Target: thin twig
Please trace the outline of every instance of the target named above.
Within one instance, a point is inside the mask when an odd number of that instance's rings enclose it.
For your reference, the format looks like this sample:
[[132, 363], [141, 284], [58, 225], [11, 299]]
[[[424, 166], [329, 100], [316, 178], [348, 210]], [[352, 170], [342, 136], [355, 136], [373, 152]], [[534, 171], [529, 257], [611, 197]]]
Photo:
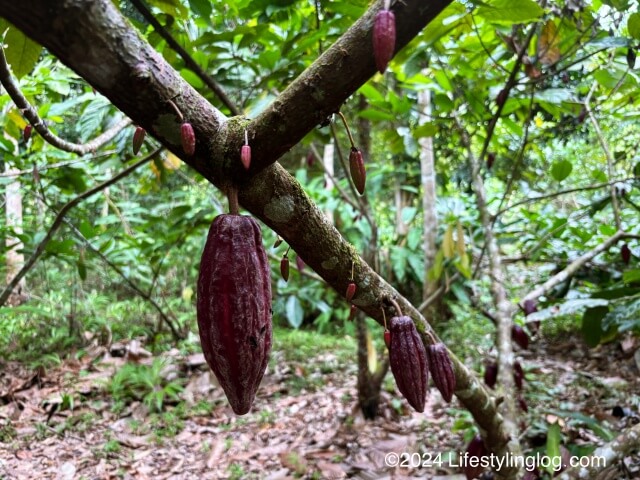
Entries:
[[20, 281], [33, 266], [44, 251], [47, 245], [61, 225], [67, 213], [82, 201], [88, 198], [122, 179], [130, 174], [142, 165], [146, 163], [156, 156], [162, 149], [158, 149], [128, 167], [108, 180], [99, 184], [92, 188], [80, 194], [68, 202], [60, 209], [45, 236], [38, 244], [30, 257], [7, 285], [0, 295], [0, 306], [4, 305], [11, 293]]
[[28, 101], [21, 91], [18, 85], [11, 75], [4, 53], [4, 49], [0, 45], [0, 81], [13, 101], [24, 116], [45, 141], [62, 150], [81, 155], [93, 152], [111, 140], [123, 129], [132, 122], [127, 118], [122, 119], [106, 131], [89, 142], [82, 144], [78, 144], [66, 141], [51, 132], [46, 125], [40, 118], [37, 111]]
[[234, 115], [241, 115], [242, 113], [234, 103], [227, 95], [223, 88], [195, 62], [195, 61], [178, 43], [173, 37], [157, 20], [149, 9], [139, 0], [130, 0], [143, 17], [152, 25], [155, 30], [167, 43], [183, 60], [186, 66], [194, 72], [211, 90], [230, 111]]

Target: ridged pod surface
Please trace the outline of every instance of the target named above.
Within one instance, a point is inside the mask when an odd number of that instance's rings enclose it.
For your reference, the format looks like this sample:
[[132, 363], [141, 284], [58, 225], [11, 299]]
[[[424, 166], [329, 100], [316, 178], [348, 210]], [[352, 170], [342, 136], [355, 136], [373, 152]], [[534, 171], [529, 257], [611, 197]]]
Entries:
[[374, 20], [373, 33], [373, 48], [376, 67], [380, 73], [384, 73], [389, 62], [393, 58], [394, 54], [396, 39], [396, 27], [395, 16], [393, 12], [389, 10], [383, 9], [378, 12]]
[[448, 403], [452, 400], [456, 385], [456, 381], [453, 364], [446, 348], [443, 343], [437, 343], [429, 346], [427, 350], [429, 370], [435, 385], [441, 393], [445, 401]]
[[391, 318], [390, 325], [390, 339], [389, 352], [390, 366], [398, 388], [402, 394], [416, 411], [423, 413], [426, 399], [428, 378], [428, 367], [426, 350], [411, 318], [407, 316], [400, 316]]
[[197, 319], [202, 348], [207, 362], [215, 374], [235, 413], [239, 415], [246, 414], [250, 409], [267, 365], [272, 342], [270, 265], [263, 246], [260, 228], [253, 218], [246, 216], [224, 214], [215, 218], [210, 228], [201, 261], [197, 295]]

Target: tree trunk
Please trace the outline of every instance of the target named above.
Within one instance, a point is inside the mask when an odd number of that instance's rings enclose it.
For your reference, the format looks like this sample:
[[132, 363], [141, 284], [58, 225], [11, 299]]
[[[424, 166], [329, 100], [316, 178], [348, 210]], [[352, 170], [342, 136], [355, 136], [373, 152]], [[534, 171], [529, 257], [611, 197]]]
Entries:
[[[23, 216], [21, 186], [19, 176], [15, 176], [13, 180], [6, 186], [5, 197], [6, 226], [10, 229], [17, 235], [22, 234], [22, 228]], [[9, 235], [6, 238], [6, 283], [8, 284], [20, 270], [24, 264], [24, 256], [21, 252], [24, 246], [17, 236]], [[7, 300], [8, 305], [16, 306], [21, 304], [27, 299], [25, 279], [23, 277], [13, 290]], [[18, 169], [7, 166], [5, 171], [9, 174], [17, 173]]]

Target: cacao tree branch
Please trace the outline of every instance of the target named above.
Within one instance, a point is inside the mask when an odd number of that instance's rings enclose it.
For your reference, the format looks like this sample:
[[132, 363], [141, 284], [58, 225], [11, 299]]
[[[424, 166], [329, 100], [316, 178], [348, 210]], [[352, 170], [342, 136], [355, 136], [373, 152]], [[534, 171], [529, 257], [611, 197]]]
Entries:
[[0, 294], [0, 306], [4, 305], [13, 290], [20, 281], [33, 266], [44, 251], [47, 245], [53, 237], [63, 222], [67, 213], [82, 201], [88, 198], [122, 179], [130, 174], [142, 165], [154, 158], [161, 151], [158, 149], [128, 167], [109, 179], [80, 194], [68, 202], [60, 209], [46, 234], [36, 247], [32, 254]]
[[493, 216], [494, 219], [502, 215], [506, 212], [516, 207], [531, 203], [536, 203], [538, 201], [574, 193], [585, 191], [595, 190], [630, 181], [640, 180], [640, 177], [633, 176], [611, 181], [581, 187], [577, 187], [558, 191], [527, 198], [516, 202], [503, 208], [496, 212]]
[[37, 109], [33, 107], [22, 93], [17, 83], [11, 75], [2, 46], [0, 46], [0, 81], [13, 101], [24, 116], [45, 141], [58, 148], [65, 151], [82, 155], [93, 152], [111, 140], [124, 128], [131, 123], [130, 119], [124, 118], [104, 132], [85, 144], [78, 144], [67, 141], [59, 137], [49, 130], [45, 122], [41, 120], [38, 114]]
[[579, 467], [569, 468], [556, 477], [560, 480], [581, 479], [592, 479], [597, 478], [597, 474], [604, 469], [612, 466], [624, 456], [636, 450], [640, 447], [640, 424], [636, 424], [623, 432], [612, 441], [596, 449], [588, 456], [595, 460], [590, 463], [588, 467]]
[[229, 110], [234, 115], [240, 115], [241, 111], [229, 97], [221, 86], [196, 63], [192, 56], [187, 53], [173, 37], [158, 21], [152, 13], [141, 0], [130, 0], [143, 17], [152, 25], [155, 30], [167, 43], [183, 60], [186, 66], [194, 72], [209, 88]]
[[[305, 253], [305, 261], [338, 292], [344, 293], [351, 274], [351, 261], [355, 263], [355, 277], [359, 288], [353, 302], [382, 325], [381, 299], [392, 296], [401, 304], [404, 313], [412, 317], [425, 343], [432, 343], [437, 337], [420, 313], [390, 285], [362, 261], [355, 250], [328, 221], [295, 179], [277, 163], [267, 167], [329, 114], [335, 112], [341, 103], [375, 72], [370, 33], [373, 17], [382, 4], [377, 3], [252, 123], [250, 143], [256, 154], [255, 165], [247, 175], [239, 160], [239, 151], [244, 139], [245, 123], [240, 119], [229, 120], [192, 89], [151, 46], [144, 42], [109, 0], [67, 0], [63, 3], [44, 0], [28, 0], [18, 3], [7, 0], [0, 0], [1, 14], [50, 51], [106, 96], [119, 108], [213, 184], [222, 189], [233, 177], [239, 183], [241, 204], [278, 233], [297, 251]], [[490, 394], [461, 361], [451, 354], [456, 377], [456, 394], [483, 430], [489, 447], [497, 455], [508, 453], [509, 434]], [[398, 32], [397, 49], [401, 48], [447, 5], [451, 0], [426, 2], [407, 0], [394, 4]], [[179, 121], [166, 99], [172, 99], [192, 124], [197, 138], [195, 155], [186, 158], [180, 147]]]
[[538, 298], [548, 292], [557, 285], [565, 281], [575, 274], [578, 270], [588, 262], [599, 254], [609, 249], [612, 245], [616, 244], [619, 240], [629, 235], [622, 231], [617, 231], [615, 234], [591, 250], [585, 253], [572, 262], [564, 269], [555, 275], [549, 278], [548, 280], [531, 291], [520, 300], [519, 306], [524, 309], [524, 305], [526, 301], [532, 301], [537, 302]]

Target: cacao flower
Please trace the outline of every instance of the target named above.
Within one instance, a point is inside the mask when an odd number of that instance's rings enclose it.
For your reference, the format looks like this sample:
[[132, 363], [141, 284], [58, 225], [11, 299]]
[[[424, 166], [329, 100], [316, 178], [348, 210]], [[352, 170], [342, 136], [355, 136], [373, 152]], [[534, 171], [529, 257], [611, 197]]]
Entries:
[[356, 290], [356, 284], [352, 282], [350, 283], [349, 283], [347, 287], [345, 296], [346, 300], [350, 302], [355, 294]]
[[427, 355], [429, 370], [435, 385], [441, 393], [444, 400], [448, 403], [451, 401], [456, 385], [456, 380], [452, 361], [444, 344], [440, 342], [427, 347]]
[[423, 412], [426, 400], [428, 376], [428, 368], [425, 348], [413, 322], [409, 316], [392, 317], [390, 324], [390, 342], [389, 349], [390, 367], [399, 390], [413, 408], [419, 412]]
[[362, 195], [364, 194], [366, 178], [366, 172], [362, 152], [358, 149], [352, 146], [349, 157], [350, 174], [356, 190]]
[[627, 244], [625, 244], [627, 243], [623, 244], [620, 251], [623, 262], [628, 265], [630, 263], [631, 257], [631, 251]]
[[285, 256], [281, 259], [280, 266], [280, 270], [282, 277], [285, 281], [286, 282], [288, 282], [289, 274], [289, 260], [287, 256]]
[[137, 155], [143, 143], [146, 133], [145, 129], [137, 125], [133, 136], [132, 149], [134, 155]]
[[521, 390], [523, 386], [524, 376], [524, 372], [521, 365], [517, 360], [513, 365], [513, 370], [514, 382], [519, 391], [520, 390]]
[[396, 24], [394, 12], [386, 9], [382, 9], [375, 15], [373, 30], [373, 47], [374, 57], [377, 69], [380, 73], [384, 73], [390, 60], [394, 57], [396, 38]]
[[486, 365], [484, 375], [484, 381], [486, 385], [493, 389], [495, 386], [497, 381], [498, 367], [496, 363], [491, 363]]
[[30, 139], [33, 127], [31, 124], [27, 124], [24, 128], [23, 133], [23, 138], [25, 143], [27, 143], [29, 140]]
[[514, 324], [512, 327], [512, 340], [516, 342], [521, 348], [527, 350], [529, 343], [529, 337], [522, 327], [519, 325]]
[[241, 161], [245, 169], [248, 170], [250, 166], [251, 160], [251, 147], [248, 145], [243, 145], [241, 149]]
[[262, 242], [260, 227], [254, 219], [248, 216], [224, 214], [215, 218], [210, 228], [201, 261], [197, 292], [197, 317], [200, 339], [205, 359], [220, 383], [234, 412], [239, 415], [245, 414], [249, 411], [267, 365], [272, 341], [270, 267]]
[[[466, 451], [469, 458], [475, 458], [480, 459], [488, 455], [487, 449], [481, 436], [480, 435], [476, 435], [469, 444]], [[484, 470], [484, 468], [481, 461], [477, 460], [472, 462], [466, 462], [464, 470], [467, 480], [471, 480], [477, 478]]]
[[188, 122], [184, 122], [181, 126], [181, 139], [182, 147], [186, 155], [190, 156], [195, 153], [195, 146], [196, 142], [195, 135], [192, 125]]

